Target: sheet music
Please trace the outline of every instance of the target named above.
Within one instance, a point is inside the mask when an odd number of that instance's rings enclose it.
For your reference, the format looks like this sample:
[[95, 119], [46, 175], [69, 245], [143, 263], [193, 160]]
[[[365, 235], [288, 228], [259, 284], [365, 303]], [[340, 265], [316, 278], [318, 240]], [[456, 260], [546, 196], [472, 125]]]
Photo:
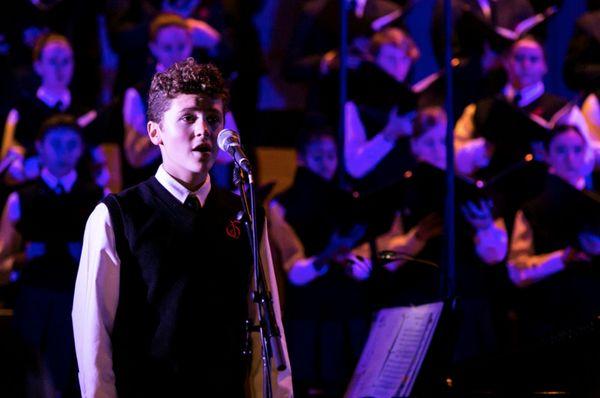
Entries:
[[360, 398], [373, 397], [377, 398], [408, 397], [426, 353], [443, 308], [442, 301], [415, 307], [401, 307], [381, 310], [374, 321], [368, 340], [347, 392], [345, 398]]

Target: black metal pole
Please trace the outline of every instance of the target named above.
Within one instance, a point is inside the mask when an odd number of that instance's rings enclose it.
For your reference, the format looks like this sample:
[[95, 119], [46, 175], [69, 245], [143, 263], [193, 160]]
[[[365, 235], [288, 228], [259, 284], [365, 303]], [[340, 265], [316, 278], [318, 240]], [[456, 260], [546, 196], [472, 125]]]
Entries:
[[338, 148], [339, 180], [340, 186], [344, 186], [346, 181], [345, 170], [345, 153], [344, 149], [345, 143], [345, 106], [347, 99], [348, 60], [348, 14], [349, 6], [354, 0], [339, 0], [340, 34], [339, 67], [339, 105]]
[[446, 250], [445, 282], [445, 294], [446, 298], [451, 299], [455, 298], [456, 286], [455, 245], [455, 194], [454, 179], [455, 175], [454, 162], [454, 139], [453, 90], [452, 49], [452, 7], [451, 0], [444, 0], [445, 51], [446, 89], [445, 107], [447, 116], [446, 153], [447, 153], [446, 174], [446, 187], [445, 220]]
[[[256, 196], [254, 188], [254, 179], [252, 174], [247, 174], [249, 192], [245, 190], [244, 174], [236, 164], [234, 175], [234, 181], [238, 186], [244, 214], [242, 218], [247, 232], [253, 256], [252, 300], [256, 305], [258, 324], [250, 326], [251, 330], [259, 331], [261, 342], [261, 357], [263, 365], [263, 398], [273, 398], [273, 390], [271, 380], [271, 358], [273, 358], [277, 369], [281, 371], [286, 369], [287, 365], [284, 358], [280, 332], [277, 323], [271, 295], [268, 285], [266, 272], [260, 258], [259, 239], [259, 233], [257, 229], [256, 212]], [[243, 350], [247, 351], [248, 346]]]

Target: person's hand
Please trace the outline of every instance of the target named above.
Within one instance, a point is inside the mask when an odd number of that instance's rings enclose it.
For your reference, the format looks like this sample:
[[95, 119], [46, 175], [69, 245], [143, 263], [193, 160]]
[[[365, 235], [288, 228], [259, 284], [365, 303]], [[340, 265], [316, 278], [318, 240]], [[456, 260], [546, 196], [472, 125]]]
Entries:
[[25, 261], [29, 261], [44, 255], [46, 252], [46, 244], [42, 242], [30, 242], [26, 244], [25, 249]]
[[414, 118], [417, 112], [413, 111], [403, 115], [398, 115], [398, 107], [393, 107], [389, 114], [387, 123], [382, 132], [383, 135], [386, 141], [393, 142], [402, 137], [407, 137], [412, 135], [412, 127]]
[[354, 279], [358, 281], [362, 281], [368, 279], [371, 273], [372, 269], [372, 265], [370, 259], [365, 258], [361, 256], [350, 254], [346, 261], [348, 274]]
[[471, 201], [467, 201], [461, 208], [462, 213], [467, 221], [477, 230], [481, 230], [489, 228], [493, 224], [492, 209], [493, 205], [492, 201], [488, 199], [489, 200], [481, 200], [477, 203]]
[[581, 232], [578, 237], [579, 242], [584, 253], [590, 256], [596, 256], [600, 255], [600, 235], [596, 234], [592, 232]]
[[330, 260], [337, 262], [343, 263], [350, 251], [357, 243], [361, 239], [365, 232], [365, 227], [362, 225], [355, 225], [347, 234], [343, 235], [338, 232], [333, 234], [328, 245], [319, 257], [320, 257], [323, 262], [327, 262]]
[[414, 228], [414, 236], [419, 240], [425, 242], [431, 239], [442, 235], [444, 227], [443, 225], [443, 221], [439, 214], [433, 213], [427, 216], [420, 221]]

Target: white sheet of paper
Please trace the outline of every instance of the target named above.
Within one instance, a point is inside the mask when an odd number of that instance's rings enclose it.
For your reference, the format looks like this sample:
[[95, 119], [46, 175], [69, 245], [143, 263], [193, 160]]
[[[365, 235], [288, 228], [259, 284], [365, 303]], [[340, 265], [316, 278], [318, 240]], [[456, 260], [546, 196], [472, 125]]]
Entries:
[[360, 359], [345, 397], [350, 398], [363, 398], [372, 397], [376, 398], [409, 397], [413, 385], [430, 343], [443, 308], [443, 302], [438, 302], [414, 307], [402, 307], [380, 310], [371, 328], [369, 337]]

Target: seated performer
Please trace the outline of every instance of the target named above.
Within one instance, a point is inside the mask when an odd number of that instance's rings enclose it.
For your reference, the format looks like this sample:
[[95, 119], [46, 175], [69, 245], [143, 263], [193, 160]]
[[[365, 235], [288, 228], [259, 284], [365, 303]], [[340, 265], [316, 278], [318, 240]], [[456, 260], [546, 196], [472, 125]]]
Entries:
[[294, 375], [296, 396], [302, 397], [309, 396], [309, 391], [322, 391], [325, 397], [335, 397], [343, 395], [359, 357], [369, 329], [369, 315], [364, 281], [370, 276], [370, 260], [351, 255], [350, 250], [362, 236], [360, 228], [352, 225], [356, 215], [352, 210], [354, 201], [350, 193], [339, 188], [334, 181], [337, 168], [337, 148], [332, 129], [324, 127], [314, 127], [306, 130], [302, 136], [298, 148], [299, 165], [292, 186], [274, 199], [270, 207], [271, 230], [276, 236], [272, 243], [281, 254], [283, 266], [287, 274], [285, 320]]

